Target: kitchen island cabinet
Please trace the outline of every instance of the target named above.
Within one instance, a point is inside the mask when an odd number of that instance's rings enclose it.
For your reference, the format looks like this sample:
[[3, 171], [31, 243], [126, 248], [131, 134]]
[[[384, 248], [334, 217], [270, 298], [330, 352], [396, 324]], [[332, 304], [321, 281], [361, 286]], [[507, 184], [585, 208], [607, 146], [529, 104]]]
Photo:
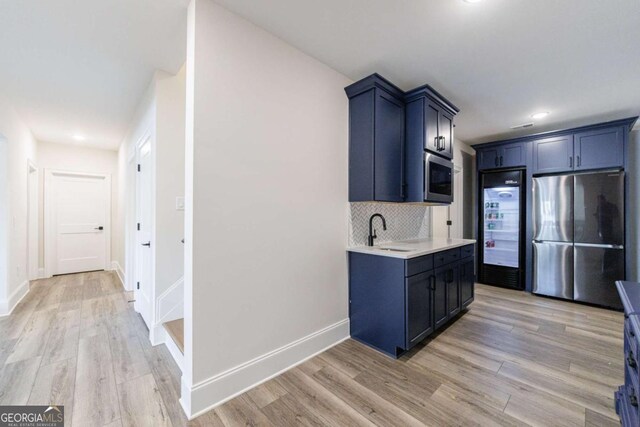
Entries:
[[[349, 253], [350, 313], [351, 337], [395, 358], [399, 356], [451, 321], [473, 301], [474, 269], [474, 241], [459, 239], [441, 239], [440, 245], [434, 244], [427, 250], [409, 250], [410, 245], [389, 244], [371, 248], [352, 248]], [[388, 247], [394, 248], [390, 250], [382, 249]]]

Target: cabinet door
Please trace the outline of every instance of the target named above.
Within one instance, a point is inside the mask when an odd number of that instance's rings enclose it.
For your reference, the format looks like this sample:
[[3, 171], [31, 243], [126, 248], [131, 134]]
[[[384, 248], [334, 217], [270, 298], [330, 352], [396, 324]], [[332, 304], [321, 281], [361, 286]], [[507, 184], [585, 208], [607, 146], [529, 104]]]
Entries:
[[424, 149], [436, 153], [441, 153], [438, 149], [438, 139], [440, 135], [439, 120], [440, 111], [437, 106], [426, 101], [425, 102], [425, 136]]
[[404, 152], [404, 106], [402, 102], [380, 90], [377, 90], [375, 119], [374, 164], [374, 188], [376, 201], [403, 202], [403, 190], [404, 178], [403, 174]]
[[501, 167], [509, 168], [521, 166], [526, 166], [526, 160], [525, 143], [511, 143], [503, 145], [500, 153], [500, 157], [499, 162]]
[[447, 307], [447, 293], [449, 273], [449, 268], [445, 266], [435, 270], [435, 287], [433, 293], [433, 301], [434, 325], [436, 329], [444, 325], [447, 321], [449, 317]]
[[499, 147], [492, 147], [494, 148], [478, 149], [478, 169], [481, 170], [491, 169], [499, 167]]
[[475, 280], [474, 267], [475, 262], [473, 257], [461, 261], [460, 266], [460, 296], [461, 304], [463, 308], [469, 305], [473, 301], [474, 297], [474, 284]]
[[574, 143], [576, 160], [575, 169], [577, 170], [624, 167], [624, 139], [623, 128], [609, 128], [579, 133], [574, 135]]
[[573, 149], [573, 135], [565, 135], [567, 136], [554, 137], [533, 141], [533, 173], [549, 173], [570, 171], [574, 168]]
[[459, 264], [455, 263], [448, 266], [447, 289], [447, 310], [449, 318], [453, 317], [460, 312], [461, 308], [460, 291], [459, 268]]
[[439, 118], [439, 125], [441, 141], [441, 149], [440, 154], [452, 160], [453, 156], [453, 152], [454, 128], [453, 117], [447, 113], [441, 112]]
[[432, 303], [432, 294], [433, 272], [426, 272], [406, 278], [406, 290], [405, 294], [406, 300], [406, 350], [410, 349], [434, 331], [433, 322]]

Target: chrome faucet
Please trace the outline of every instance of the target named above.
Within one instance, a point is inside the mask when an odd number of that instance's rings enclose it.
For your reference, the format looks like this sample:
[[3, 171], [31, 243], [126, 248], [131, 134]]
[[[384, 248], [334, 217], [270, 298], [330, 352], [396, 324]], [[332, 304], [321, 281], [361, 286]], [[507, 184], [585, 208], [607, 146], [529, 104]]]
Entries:
[[374, 240], [378, 237], [376, 232], [377, 231], [373, 229], [373, 220], [375, 217], [379, 217], [382, 221], [383, 226], [383, 230], [387, 229], [386, 225], [386, 221], [384, 217], [380, 214], [379, 213], [375, 213], [370, 217], [369, 222], [368, 246], [374, 246]]

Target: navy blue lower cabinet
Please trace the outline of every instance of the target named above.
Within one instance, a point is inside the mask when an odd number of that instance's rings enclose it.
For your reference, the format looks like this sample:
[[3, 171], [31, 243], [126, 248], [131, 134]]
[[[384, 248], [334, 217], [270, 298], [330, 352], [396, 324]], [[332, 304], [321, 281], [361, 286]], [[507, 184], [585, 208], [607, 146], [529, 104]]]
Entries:
[[640, 345], [640, 283], [618, 281], [616, 286], [624, 307], [624, 348], [625, 382], [614, 395], [616, 411], [620, 417], [622, 427], [640, 427], [640, 415], [638, 405], [638, 396], [640, 396], [640, 358], [638, 353]]
[[448, 273], [447, 298], [447, 309], [449, 317], [453, 317], [461, 311], [459, 271], [459, 264], [456, 263], [450, 266]]
[[407, 331], [406, 344], [405, 348], [410, 349], [429, 335], [434, 331], [433, 316], [433, 305], [432, 292], [434, 280], [433, 272], [429, 271], [406, 278], [406, 327]]
[[473, 256], [462, 260], [460, 264], [460, 299], [462, 308], [468, 306], [473, 301], [474, 297], [475, 269], [475, 262]]
[[[349, 252], [349, 302], [351, 337], [392, 357], [396, 358], [419, 343], [456, 316], [463, 308], [473, 301], [473, 262], [473, 246], [458, 248], [407, 260], [398, 258]], [[469, 281], [467, 265], [471, 265], [471, 277]]]

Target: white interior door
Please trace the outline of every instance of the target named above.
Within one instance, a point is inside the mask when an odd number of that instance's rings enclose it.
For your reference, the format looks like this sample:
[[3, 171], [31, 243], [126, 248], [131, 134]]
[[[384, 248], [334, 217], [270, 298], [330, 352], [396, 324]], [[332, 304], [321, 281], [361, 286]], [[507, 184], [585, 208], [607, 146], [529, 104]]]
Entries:
[[137, 153], [138, 165], [136, 193], [137, 229], [136, 278], [135, 301], [134, 307], [142, 316], [148, 327], [152, 327], [151, 310], [151, 292], [153, 279], [152, 262], [154, 249], [152, 245], [152, 208], [153, 204], [152, 195], [153, 187], [151, 139], [149, 137], [137, 147]]
[[110, 249], [110, 176], [101, 175], [81, 174], [46, 170], [45, 192], [46, 206], [45, 240], [48, 275], [64, 274], [107, 269]]

